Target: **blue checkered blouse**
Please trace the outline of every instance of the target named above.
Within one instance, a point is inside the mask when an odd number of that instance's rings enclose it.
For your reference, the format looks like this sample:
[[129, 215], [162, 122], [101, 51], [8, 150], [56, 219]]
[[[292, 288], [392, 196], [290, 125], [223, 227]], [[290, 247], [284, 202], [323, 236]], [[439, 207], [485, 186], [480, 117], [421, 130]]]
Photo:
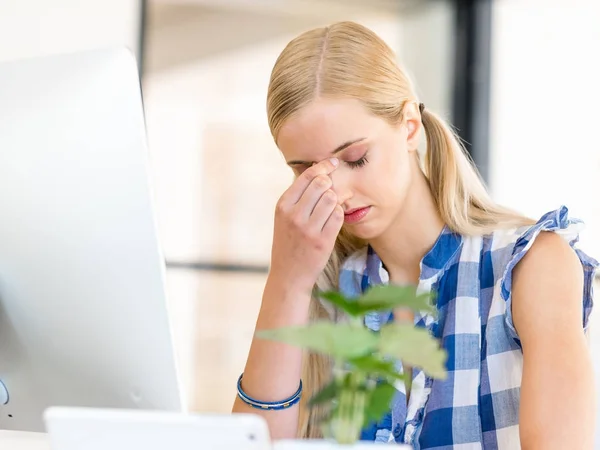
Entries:
[[[382, 421], [363, 430], [361, 440], [411, 444], [415, 449], [460, 450], [520, 448], [518, 417], [523, 358], [519, 340], [511, 315], [511, 286], [512, 270], [525, 254], [541, 231], [554, 231], [575, 247], [582, 222], [569, 218], [567, 209], [562, 207], [544, 215], [535, 225], [514, 230], [500, 231], [481, 237], [463, 237], [445, 228], [432, 248], [422, 259], [418, 292], [437, 292], [438, 321], [427, 315], [415, 315], [415, 325], [428, 328], [441, 342], [448, 354], [447, 366], [448, 376], [445, 380], [433, 380], [415, 367], [408, 405], [404, 383], [399, 383], [389, 412]], [[389, 282], [388, 276], [379, 258], [369, 247], [353, 255], [344, 263], [340, 276], [340, 290], [348, 296], [357, 296], [370, 285]], [[580, 250], [576, 249], [584, 270], [585, 284], [582, 296], [582, 323], [586, 328], [592, 305], [592, 285], [594, 273], [598, 263]], [[385, 314], [375, 313], [366, 317], [366, 326], [375, 331], [394, 317], [391, 312]]]

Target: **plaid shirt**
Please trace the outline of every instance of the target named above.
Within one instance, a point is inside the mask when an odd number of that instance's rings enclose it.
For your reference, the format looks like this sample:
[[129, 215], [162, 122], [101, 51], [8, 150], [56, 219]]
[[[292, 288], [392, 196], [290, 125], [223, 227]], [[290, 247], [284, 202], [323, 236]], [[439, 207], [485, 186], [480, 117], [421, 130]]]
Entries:
[[[418, 292], [437, 292], [438, 321], [427, 315], [415, 314], [415, 325], [428, 328], [448, 353], [447, 367], [448, 377], [444, 380], [433, 380], [415, 367], [408, 406], [404, 383], [399, 383], [389, 413], [379, 422], [363, 430], [361, 440], [403, 443], [412, 445], [415, 449], [462, 450], [489, 449], [520, 449], [518, 422], [523, 357], [519, 337], [516, 332], [511, 313], [511, 292], [512, 270], [523, 257], [541, 231], [555, 231], [574, 247], [583, 224], [578, 220], [569, 218], [567, 209], [563, 207], [546, 214], [532, 227], [498, 231], [484, 237], [465, 237], [444, 229], [433, 247], [422, 259]], [[351, 256], [343, 265], [340, 275], [340, 289], [345, 295], [356, 296], [373, 284], [388, 283], [388, 275], [376, 254], [368, 247]], [[576, 249], [584, 270], [585, 280], [583, 296], [582, 323], [586, 328], [592, 305], [592, 285], [594, 273], [598, 263], [580, 250]], [[393, 313], [373, 313], [365, 318], [365, 325], [376, 332], [385, 322], [393, 319]], [[397, 370], [403, 371], [400, 363]]]

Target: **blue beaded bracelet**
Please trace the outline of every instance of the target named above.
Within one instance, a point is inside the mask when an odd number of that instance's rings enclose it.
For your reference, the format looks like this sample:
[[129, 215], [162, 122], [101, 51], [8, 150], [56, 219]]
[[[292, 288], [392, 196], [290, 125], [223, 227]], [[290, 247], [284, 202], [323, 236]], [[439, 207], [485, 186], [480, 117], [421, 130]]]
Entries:
[[237, 385], [238, 397], [247, 404], [254, 408], [264, 410], [280, 410], [289, 408], [299, 402], [302, 392], [302, 381], [300, 381], [298, 390], [290, 397], [284, 400], [277, 402], [262, 402], [248, 396], [243, 390], [241, 386], [241, 382], [243, 375], [242, 373], [238, 379]]

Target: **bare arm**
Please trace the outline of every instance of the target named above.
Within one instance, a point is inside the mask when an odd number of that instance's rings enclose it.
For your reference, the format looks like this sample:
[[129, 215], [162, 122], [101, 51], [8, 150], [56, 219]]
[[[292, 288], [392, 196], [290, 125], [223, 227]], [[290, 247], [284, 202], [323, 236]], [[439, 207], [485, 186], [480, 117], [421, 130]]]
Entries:
[[521, 445], [524, 450], [537, 449], [593, 449], [595, 414], [595, 390], [592, 364], [582, 325], [582, 308], [583, 274], [581, 265], [574, 251], [558, 236], [553, 233], [542, 233], [527, 254], [515, 269], [513, 288], [513, 318], [521, 339], [524, 357], [524, 366], [521, 391], [520, 424]]
[[[278, 401], [287, 398], [296, 392], [301, 376], [301, 366], [302, 354], [300, 349], [283, 344], [265, 340], [253, 339], [243, 377], [243, 389], [250, 396], [265, 402]], [[269, 281], [266, 286], [255, 330], [270, 329], [294, 325], [302, 325], [308, 322], [308, 309], [310, 294], [290, 291], [284, 286], [278, 286], [276, 281]], [[288, 439], [296, 437], [298, 422], [298, 403], [289, 409], [274, 411], [261, 411], [247, 405], [237, 397], [233, 407], [233, 413], [254, 413], [262, 415], [268, 422], [272, 439]]]
[[[328, 175], [337, 167], [337, 160], [326, 160], [304, 171], [282, 196], [277, 205], [271, 261], [272, 268], [266, 285], [255, 330], [272, 329], [308, 323], [310, 299], [312, 288], [330, 256], [343, 221], [343, 211], [332, 188], [332, 182]], [[247, 395], [261, 402], [279, 402], [288, 398], [297, 391], [301, 377], [302, 350], [288, 345], [254, 338], [252, 342], [242, 381], [242, 388]], [[299, 410], [298, 404], [283, 410], [261, 410], [248, 405], [238, 397], [233, 405], [233, 412], [256, 413], [267, 419], [272, 439], [288, 439], [297, 437]]]

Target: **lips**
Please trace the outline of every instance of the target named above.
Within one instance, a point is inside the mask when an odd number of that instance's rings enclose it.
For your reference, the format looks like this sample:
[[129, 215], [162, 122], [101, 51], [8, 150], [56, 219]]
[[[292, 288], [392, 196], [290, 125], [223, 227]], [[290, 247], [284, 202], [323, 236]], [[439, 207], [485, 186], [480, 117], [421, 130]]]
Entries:
[[368, 213], [370, 209], [370, 205], [366, 207], [354, 208], [345, 212], [344, 220], [345, 218], [345, 223], [356, 223], [362, 220]]
[[350, 215], [362, 209], [365, 209], [363, 208], [355, 208], [344, 212], [345, 215]]

